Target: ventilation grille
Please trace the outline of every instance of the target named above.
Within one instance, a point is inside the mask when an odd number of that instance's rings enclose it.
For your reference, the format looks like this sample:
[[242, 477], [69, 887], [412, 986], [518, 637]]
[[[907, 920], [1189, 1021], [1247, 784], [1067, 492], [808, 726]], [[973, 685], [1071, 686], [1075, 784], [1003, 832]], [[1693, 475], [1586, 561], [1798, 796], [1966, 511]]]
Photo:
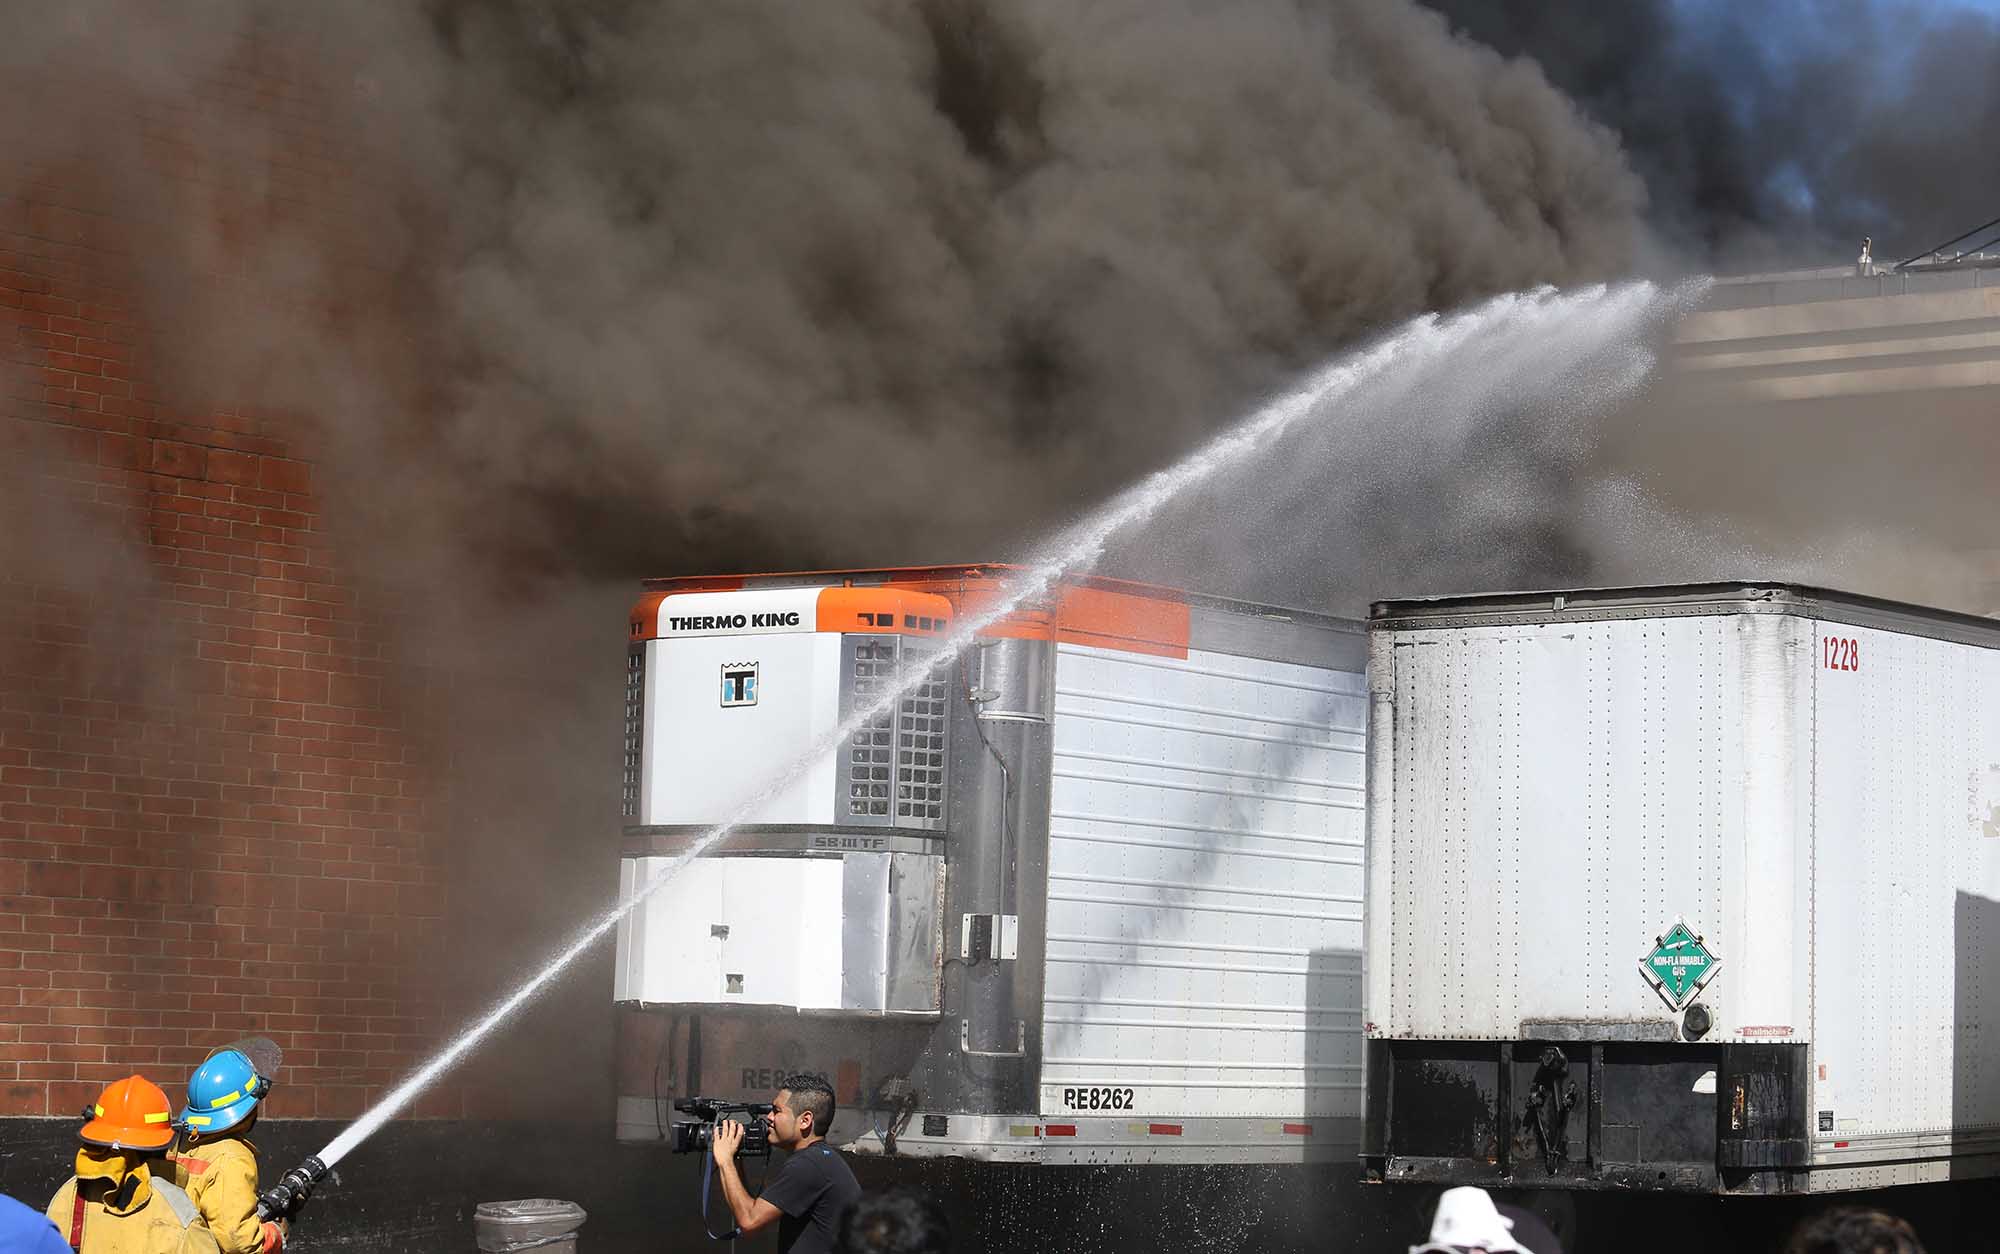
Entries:
[[[856, 817], [886, 817], [890, 815], [893, 769], [894, 711], [888, 711], [857, 728], [849, 742], [848, 801], [850, 813]], [[896, 641], [860, 639], [855, 646], [852, 674], [852, 709], [863, 709], [877, 702], [896, 676]]]
[[[847, 818], [853, 820], [904, 826], [943, 827], [946, 815], [947, 722], [949, 685], [945, 675], [928, 676], [898, 701], [894, 709], [874, 717], [855, 731], [848, 743], [845, 765]], [[904, 653], [899, 638], [852, 638], [852, 656], [847, 710], [859, 710], [875, 703], [895, 684], [901, 666], [921, 666], [929, 659], [913, 650]]]
[[642, 759], [644, 711], [645, 646], [641, 644], [629, 647], [625, 700], [622, 783], [622, 812], [625, 818], [636, 818], [638, 814], [643, 763]]
[[[931, 675], [898, 703], [896, 813], [898, 819], [943, 823], [944, 816], [946, 752], [947, 687], [943, 676]], [[921, 665], [923, 658], [911, 658], [912, 664]]]

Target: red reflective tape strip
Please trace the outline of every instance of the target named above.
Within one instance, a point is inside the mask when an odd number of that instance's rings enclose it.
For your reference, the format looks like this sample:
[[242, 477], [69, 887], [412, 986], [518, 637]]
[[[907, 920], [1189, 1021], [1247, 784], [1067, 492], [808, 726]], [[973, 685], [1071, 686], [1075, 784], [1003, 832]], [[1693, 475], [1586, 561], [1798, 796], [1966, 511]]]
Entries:
[[1312, 1132], [1312, 1125], [1301, 1123], [1283, 1123], [1282, 1132], [1288, 1135], [1310, 1136]]
[[1158, 1123], [1148, 1124], [1149, 1135], [1180, 1136], [1183, 1132], [1183, 1125]]
[[85, 1201], [82, 1191], [82, 1182], [79, 1178], [76, 1183], [71, 1227], [69, 1237], [69, 1244], [73, 1251], [81, 1251], [85, 1213]]
[[1846, 1141], [1837, 1141], [1833, 1143], [1833, 1148], [1840, 1149], [1849, 1147], [1850, 1142]]
[[1059, 1124], [1046, 1125], [1045, 1131], [1047, 1136], [1073, 1137], [1077, 1135], [1077, 1125]]

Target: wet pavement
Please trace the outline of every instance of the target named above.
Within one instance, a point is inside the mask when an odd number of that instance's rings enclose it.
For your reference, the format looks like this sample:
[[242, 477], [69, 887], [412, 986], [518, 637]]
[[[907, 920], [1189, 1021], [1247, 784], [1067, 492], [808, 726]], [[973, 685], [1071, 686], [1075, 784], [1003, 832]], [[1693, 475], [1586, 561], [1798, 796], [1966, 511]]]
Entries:
[[[1061, 1168], [975, 1164], [959, 1160], [854, 1160], [866, 1188], [908, 1183], [941, 1199], [952, 1221], [957, 1254], [1151, 1254], [1155, 1251], [1264, 1251], [1309, 1254], [1399, 1254], [1422, 1236], [1433, 1191], [1419, 1186], [1364, 1186], [1349, 1172], [1326, 1166], [1277, 1168], [1161, 1167]], [[710, 1248], [699, 1225], [700, 1156], [675, 1156], [653, 1146], [622, 1146], [595, 1129], [504, 1124], [396, 1123], [355, 1151], [317, 1195], [294, 1229], [293, 1254], [406, 1254], [473, 1251], [472, 1211], [480, 1201], [552, 1196], [577, 1202], [589, 1212], [578, 1249], [584, 1254], [633, 1254]], [[1607, 1195], [1546, 1191], [1512, 1196], [1547, 1217], [1569, 1251], [1776, 1251], [1793, 1225], [1834, 1199]], [[1990, 1233], [2000, 1181], [1972, 1181], [1848, 1195], [1838, 1201], [1879, 1206], [1910, 1219], [1932, 1254], [1995, 1249]], [[74, 1120], [0, 1120], [0, 1189], [39, 1206], [67, 1174]], [[267, 1170], [281, 1170], [321, 1148], [340, 1126], [315, 1121], [269, 1123], [256, 1136]], [[744, 1254], [774, 1248], [768, 1237], [738, 1242]]]

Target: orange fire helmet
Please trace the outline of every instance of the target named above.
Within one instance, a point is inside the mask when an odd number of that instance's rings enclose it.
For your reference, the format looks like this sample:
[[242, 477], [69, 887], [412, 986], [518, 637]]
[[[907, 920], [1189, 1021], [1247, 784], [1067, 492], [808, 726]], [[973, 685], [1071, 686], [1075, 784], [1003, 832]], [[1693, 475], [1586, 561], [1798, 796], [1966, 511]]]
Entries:
[[79, 1139], [89, 1145], [122, 1150], [162, 1150], [172, 1141], [171, 1108], [165, 1092], [139, 1075], [133, 1075], [110, 1084], [85, 1113], [87, 1121], [79, 1131]]

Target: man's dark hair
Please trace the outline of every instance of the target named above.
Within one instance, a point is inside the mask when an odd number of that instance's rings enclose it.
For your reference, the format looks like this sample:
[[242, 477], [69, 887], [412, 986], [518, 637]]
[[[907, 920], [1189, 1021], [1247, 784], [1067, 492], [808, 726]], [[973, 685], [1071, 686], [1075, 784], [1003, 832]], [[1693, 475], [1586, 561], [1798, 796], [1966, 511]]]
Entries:
[[839, 1222], [835, 1254], [945, 1254], [949, 1247], [949, 1227], [941, 1208], [926, 1195], [902, 1185], [872, 1196], [865, 1196], [846, 1211]]
[[820, 1136], [827, 1135], [837, 1108], [832, 1083], [821, 1073], [802, 1073], [789, 1074], [781, 1080], [778, 1087], [791, 1094], [791, 1108], [795, 1117], [806, 1112], [813, 1114], [813, 1134]]
[[1786, 1247], [1786, 1254], [1924, 1254], [1924, 1248], [1908, 1221], [1879, 1210], [1850, 1206], [1831, 1209], [1802, 1222]]

